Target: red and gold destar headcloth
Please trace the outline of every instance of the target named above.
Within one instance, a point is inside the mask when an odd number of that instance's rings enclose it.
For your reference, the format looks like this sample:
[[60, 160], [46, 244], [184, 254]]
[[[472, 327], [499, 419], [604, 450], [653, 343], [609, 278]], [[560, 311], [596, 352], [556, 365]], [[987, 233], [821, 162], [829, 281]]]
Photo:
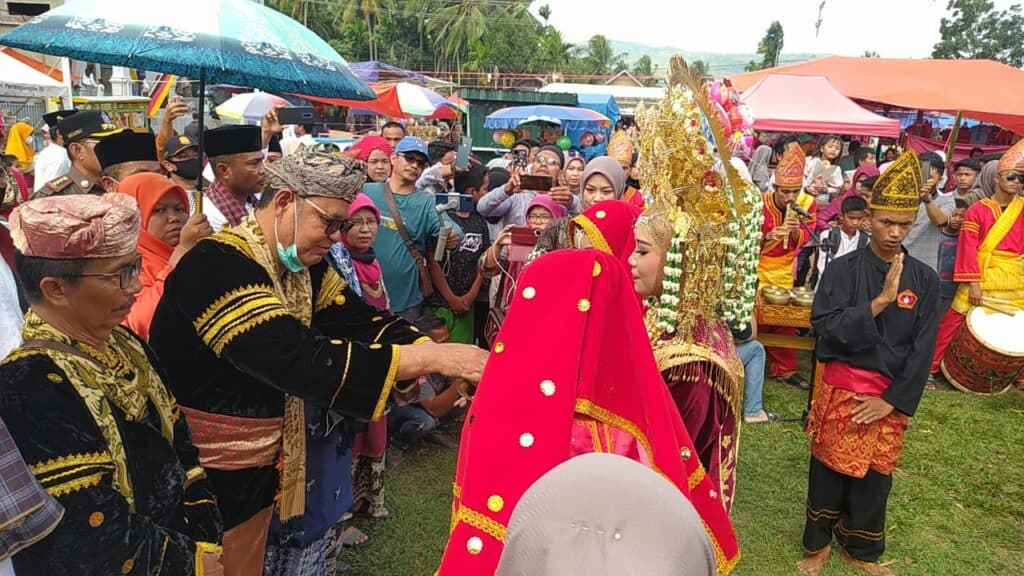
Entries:
[[775, 175], [775, 186], [785, 189], [798, 189], [803, 188], [803, 181], [806, 162], [806, 156], [801, 146], [789, 146], [781, 158], [776, 168]]
[[1022, 139], [1004, 153], [999, 162], [997, 168], [998, 173], [1009, 171], [1024, 171], [1024, 139]]
[[706, 476], [654, 361], [631, 279], [615, 256], [591, 249], [558, 251], [544, 256], [526, 268], [518, 283], [517, 292], [498, 337], [464, 425], [454, 487], [452, 531], [438, 572], [440, 576], [494, 576], [504, 545], [506, 529], [514, 508], [527, 489], [548, 471], [580, 452], [573, 444], [574, 421], [586, 421], [611, 428], [634, 439], [642, 462], [671, 481], [695, 506], [707, 527], [721, 573], [728, 573], [738, 557], [738, 546], [724, 506]]

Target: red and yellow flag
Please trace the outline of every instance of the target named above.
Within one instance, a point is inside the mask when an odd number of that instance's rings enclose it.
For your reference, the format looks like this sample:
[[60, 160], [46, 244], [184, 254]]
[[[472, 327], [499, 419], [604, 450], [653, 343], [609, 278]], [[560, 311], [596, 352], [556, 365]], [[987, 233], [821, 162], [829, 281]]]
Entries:
[[156, 117], [159, 111], [164, 104], [169, 94], [173, 89], [177, 79], [177, 75], [167, 74], [161, 74], [158, 78], [151, 93], [150, 101], [147, 108], [148, 117]]

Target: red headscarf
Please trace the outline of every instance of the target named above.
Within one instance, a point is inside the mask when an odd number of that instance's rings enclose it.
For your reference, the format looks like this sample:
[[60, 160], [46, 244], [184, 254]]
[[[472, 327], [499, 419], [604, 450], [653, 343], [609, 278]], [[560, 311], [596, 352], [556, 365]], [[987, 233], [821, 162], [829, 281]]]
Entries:
[[575, 230], [580, 229], [585, 234], [594, 248], [617, 257], [626, 269], [630, 269], [628, 261], [635, 248], [635, 224], [637, 215], [630, 205], [620, 200], [605, 200], [594, 205], [583, 213], [573, 218], [569, 226], [569, 242], [575, 247]]
[[595, 250], [562, 250], [545, 255], [526, 268], [519, 279], [517, 293], [494, 346], [464, 426], [454, 489], [452, 531], [439, 571], [439, 576], [493, 575], [503, 549], [506, 528], [513, 511], [525, 491], [542, 475], [580, 452], [572, 442], [575, 421], [585, 420], [631, 438], [644, 463], [676, 485], [682, 497], [689, 498], [704, 520], [723, 574], [728, 572], [738, 558], [738, 546], [723, 503], [705, 475], [696, 452], [658, 370], [637, 303], [631, 279], [614, 256]]
[[393, 154], [393, 150], [386, 140], [379, 136], [375, 135], [367, 135], [361, 139], [348, 149], [345, 154], [349, 156], [360, 160], [364, 162], [368, 162], [369, 156], [373, 151], [378, 150], [384, 153], [390, 158]]
[[141, 217], [141, 229], [138, 243], [138, 247], [143, 259], [140, 280], [143, 285], [150, 285], [167, 266], [174, 247], [149, 233], [147, 229], [149, 220], [155, 206], [167, 193], [177, 194], [187, 211], [189, 204], [185, 190], [160, 174], [145, 172], [130, 176], [121, 181], [118, 187], [118, 192], [133, 197], [138, 204]]

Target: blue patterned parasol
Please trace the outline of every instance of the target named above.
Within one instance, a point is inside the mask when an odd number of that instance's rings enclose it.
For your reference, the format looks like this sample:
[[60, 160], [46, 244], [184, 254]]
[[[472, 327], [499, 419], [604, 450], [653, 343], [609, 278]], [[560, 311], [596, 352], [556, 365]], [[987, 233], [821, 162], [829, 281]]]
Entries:
[[26, 50], [86, 61], [173, 74], [214, 83], [234, 84], [279, 93], [300, 93], [325, 97], [370, 100], [375, 98], [374, 92], [350, 71], [345, 60], [324, 41], [308, 29], [285, 15], [249, 0], [175, 0], [172, 4], [141, 2], [134, 0], [73, 0], [31, 20], [0, 37], [0, 44]]

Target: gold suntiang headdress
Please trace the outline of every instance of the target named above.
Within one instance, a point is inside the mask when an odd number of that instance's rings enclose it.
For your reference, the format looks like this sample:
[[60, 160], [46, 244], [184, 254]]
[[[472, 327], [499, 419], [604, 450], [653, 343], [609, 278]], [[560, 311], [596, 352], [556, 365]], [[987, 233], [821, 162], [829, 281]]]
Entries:
[[881, 175], [873, 186], [872, 198], [869, 207], [873, 210], [883, 210], [899, 212], [918, 212], [920, 204], [920, 192], [923, 185], [923, 177], [918, 156], [913, 150], [909, 149], [898, 157]]
[[749, 185], [731, 165], [728, 142], [697, 77], [678, 55], [671, 59], [666, 97], [651, 109], [640, 108], [637, 113], [640, 134], [638, 167], [642, 186], [651, 196], [648, 210], [640, 221], [660, 245], [668, 246], [662, 295], [656, 306], [656, 317], [648, 327], [655, 342], [665, 336], [687, 338], [698, 316], [713, 318], [721, 314], [728, 319], [749, 320], [749, 311], [745, 318], [738, 318], [735, 310], [722, 314], [722, 303], [741, 300], [748, 286], [738, 276], [756, 268], [756, 262], [729, 263], [739, 255], [739, 247], [750, 245], [751, 235], [761, 233], [740, 225], [753, 210]]

